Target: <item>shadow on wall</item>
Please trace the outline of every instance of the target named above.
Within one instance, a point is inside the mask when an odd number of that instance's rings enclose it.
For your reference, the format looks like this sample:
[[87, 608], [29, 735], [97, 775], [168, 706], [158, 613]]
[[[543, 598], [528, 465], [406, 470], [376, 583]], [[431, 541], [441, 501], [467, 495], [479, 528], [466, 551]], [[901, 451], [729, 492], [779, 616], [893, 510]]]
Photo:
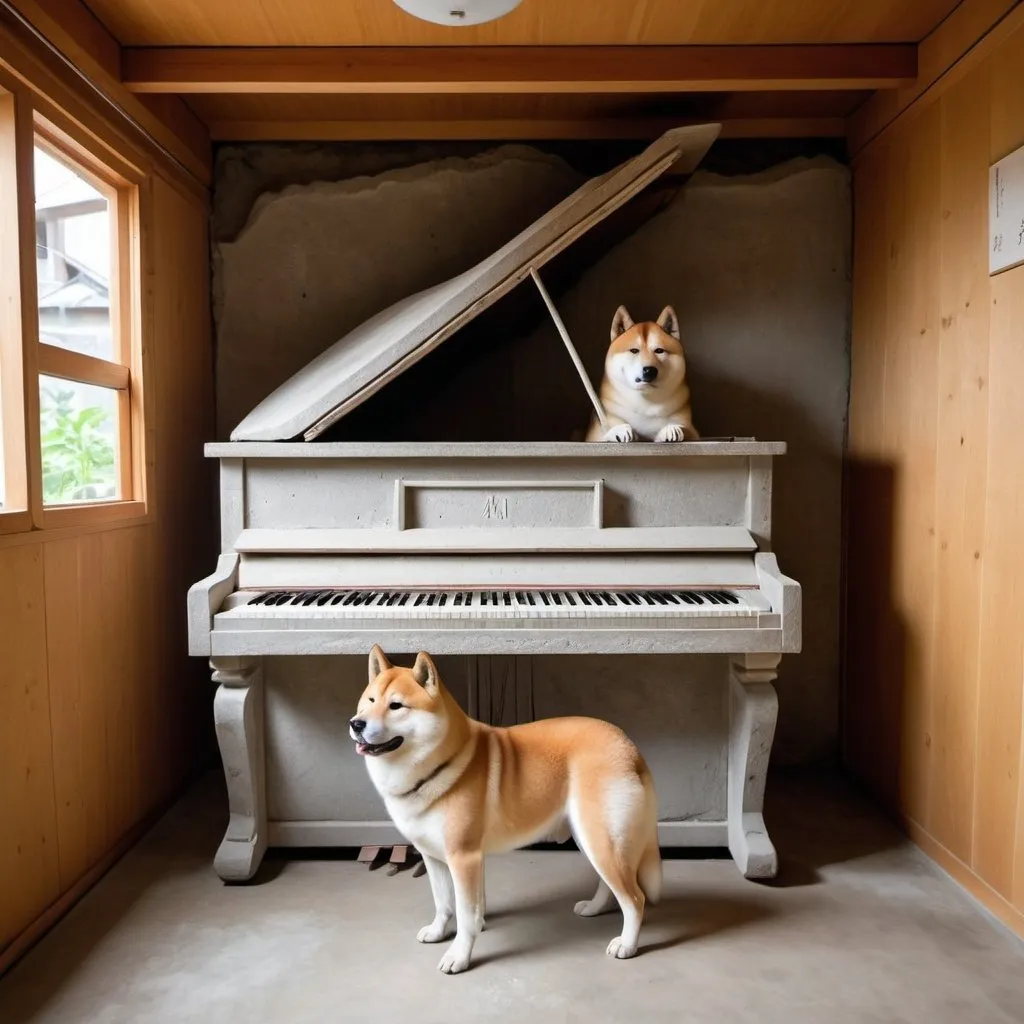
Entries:
[[847, 510], [846, 549], [854, 555], [845, 566], [845, 614], [843, 706], [843, 762], [890, 811], [897, 814], [904, 805], [901, 781], [914, 785], [914, 770], [923, 760], [912, 752], [909, 745], [924, 742], [924, 737], [903, 737], [907, 703], [915, 698], [907, 682], [922, 677], [918, 661], [922, 653], [895, 605], [893, 589], [895, 506], [899, 482], [896, 466], [888, 462], [850, 459], [846, 469]]

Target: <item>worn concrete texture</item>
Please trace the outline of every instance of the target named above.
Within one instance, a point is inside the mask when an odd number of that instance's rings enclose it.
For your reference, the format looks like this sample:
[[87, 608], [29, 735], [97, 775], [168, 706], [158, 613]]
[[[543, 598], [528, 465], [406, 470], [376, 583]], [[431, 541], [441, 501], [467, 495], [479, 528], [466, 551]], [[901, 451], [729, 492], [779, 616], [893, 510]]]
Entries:
[[[748, 434], [789, 443], [789, 454], [776, 460], [775, 543], [781, 566], [804, 586], [804, 653], [783, 661], [776, 760], [791, 763], [831, 757], [836, 753], [839, 692], [839, 604], [841, 459], [847, 410], [851, 210], [848, 170], [829, 157], [797, 158], [752, 175], [698, 173], [667, 207], [581, 264], [586, 235], [550, 267], [553, 278], [566, 268], [555, 297], [595, 384], [599, 378], [613, 310], [624, 302], [636, 318], [653, 317], [669, 302], [679, 313], [686, 344], [697, 424], [705, 435]], [[415, 151], [365, 153], [348, 165], [336, 153], [269, 157], [260, 149], [247, 177], [245, 160], [233, 159], [215, 196], [214, 217], [224, 235], [242, 219], [238, 196], [251, 195], [255, 183], [301, 181], [261, 195], [236, 238], [217, 243], [215, 265], [218, 427], [222, 437], [273, 387], [348, 330], [393, 301], [469, 267], [574, 188], [584, 177], [564, 156], [517, 145], [414, 162]], [[389, 439], [567, 439], [585, 428], [590, 408], [566, 354], [536, 295], [526, 286], [502, 301], [483, 323], [466, 329], [339, 425], [337, 435]], [[371, 172], [339, 181], [310, 183], [309, 175], [354, 167]], [[688, 698], [667, 693], [665, 719], [679, 718]], [[629, 659], [620, 660], [620, 685], [630, 686]], [[591, 713], [602, 714], [603, 695], [594, 690]]]
[[224, 438], [248, 411], [280, 383], [341, 336], [391, 303], [453, 276], [482, 259], [571, 192], [583, 180], [562, 161], [525, 146], [506, 146], [469, 158], [445, 158], [377, 175], [291, 186], [259, 198], [238, 238], [215, 247], [213, 291], [217, 341], [217, 417], [219, 434]]
[[575, 850], [522, 851], [486, 861], [487, 922], [469, 972], [449, 977], [435, 969], [444, 946], [417, 944], [414, 934], [432, 915], [428, 878], [370, 872], [350, 859], [273, 854], [250, 885], [224, 886], [212, 872], [211, 859], [226, 820], [221, 779], [213, 775], [187, 797], [0, 983], [0, 1019], [6, 1024], [416, 1024], [483, 1022], [702, 1024], [1020, 1024], [1024, 1019], [1024, 948], [918, 851], [848, 791], [830, 782], [775, 779], [768, 788], [768, 823], [779, 844], [782, 870], [775, 885], [745, 882], [730, 860], [666, 859], [664, 901], [646, 914], [637, 958], [622, 962], [606, 958], [605, 947], [622, 923], [617, 913], [590, 919], [575, 918], [571, 906], [593, 892], [594, 875]]

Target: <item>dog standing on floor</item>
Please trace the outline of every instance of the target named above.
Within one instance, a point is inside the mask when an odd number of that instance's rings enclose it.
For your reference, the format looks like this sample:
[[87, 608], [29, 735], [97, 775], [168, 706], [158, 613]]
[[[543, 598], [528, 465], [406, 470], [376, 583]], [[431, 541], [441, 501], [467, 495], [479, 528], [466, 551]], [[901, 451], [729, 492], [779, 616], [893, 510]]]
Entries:
[[430, 656], [420, 652], [413, 668], [394, 667], [376, 644], [369, 655], [369, 683], [349, 724], [350, 732], [395, 825], [423, 856], [435, 904], [435, 917], [416, 937], [422, 942], [439, 942], [451, 936], [455, 917], [455, 939], [438, 964], [441, 971], [452, 974], [466, 970], [485, 915], [483, 856], [554, 838], [564, 841], [571, 834], [600, 876], [594, 898], [574, 905], [578, 916], [593, 916], [611, 909], [617, 900], [623, 915], [623, 932], [608, 944], [607, 954], [622, 959], [635, 956], [645, 903], [655, 904], [660, 896], [662, 868], [657, 838], [657, 801], [652, 777], [637, 748], [616, 726], [585, 717], [554, 718], [499, 729], [469, 718], [446, 690]]
[[689, 388], [686, 382], [686, 362], [680, 338], [678, 319], [673, 308], [667, 305], [655, 322], [647, 321], [635, 324], [624, 306], [619, 306], [614, 315], [610, 331], [611, 343], [606, 355], [600, 398], [608, 420], [607, 429], [593, 416], [586, 441], [636, 441], [676, 442], [700, 437], [693, 424]]

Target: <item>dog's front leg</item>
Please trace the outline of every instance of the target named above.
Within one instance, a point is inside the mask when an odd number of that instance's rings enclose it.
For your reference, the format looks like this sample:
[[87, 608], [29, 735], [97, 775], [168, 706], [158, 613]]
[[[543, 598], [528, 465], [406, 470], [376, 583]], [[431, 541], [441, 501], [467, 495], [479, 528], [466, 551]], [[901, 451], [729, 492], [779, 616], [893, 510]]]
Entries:
[[449, 856], [448, 864], [454, 884], [457, 928], [456, 938], [439, 963], [439, 969], [445, 973], [460, 973], [468, 968], [474, 944], [483, 926], [484, 900], [483, 856], [480, 851], [453, 854]]
[[450, 925], [455, 911], [455, 895], [451, 873], [444, 862], [423, 853], [423, 858], [429, 880], [435, 906], [435, 916], [431, 924], [421, 928], [417, 935], [417, 940], [424, 943], [439, 942], [451, 935]]

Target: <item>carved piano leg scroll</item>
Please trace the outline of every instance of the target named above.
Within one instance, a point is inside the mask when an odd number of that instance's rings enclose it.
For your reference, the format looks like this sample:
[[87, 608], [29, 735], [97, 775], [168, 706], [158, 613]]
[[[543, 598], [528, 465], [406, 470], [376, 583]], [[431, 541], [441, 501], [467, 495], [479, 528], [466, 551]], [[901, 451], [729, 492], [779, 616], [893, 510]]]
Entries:
[[730, 676], [730, 730], [728, 772], [728, 843], [730, 851], [742, 874], [748, 878], [773, 878], [778, 872], [778, 858], [765, 826], [762, 813], [767, 769], [777, 720], [777, 697], [772, 682], [776, 677], [781, 656], [777, 654], [750, 654], [733, 659]]
[[264, 723], [262, 671], [260, 659], [233, 657], [219, 657], [211, 660], [212, 678], [218, 686], [214, 702], [215, 725], [228, 793], [230, 818], [226, 833], [214, 858], [214, 870], [223, 881], [239, 882], [250, 880], [258, 868], [266, 848], [267, 836], [264, 748]]

